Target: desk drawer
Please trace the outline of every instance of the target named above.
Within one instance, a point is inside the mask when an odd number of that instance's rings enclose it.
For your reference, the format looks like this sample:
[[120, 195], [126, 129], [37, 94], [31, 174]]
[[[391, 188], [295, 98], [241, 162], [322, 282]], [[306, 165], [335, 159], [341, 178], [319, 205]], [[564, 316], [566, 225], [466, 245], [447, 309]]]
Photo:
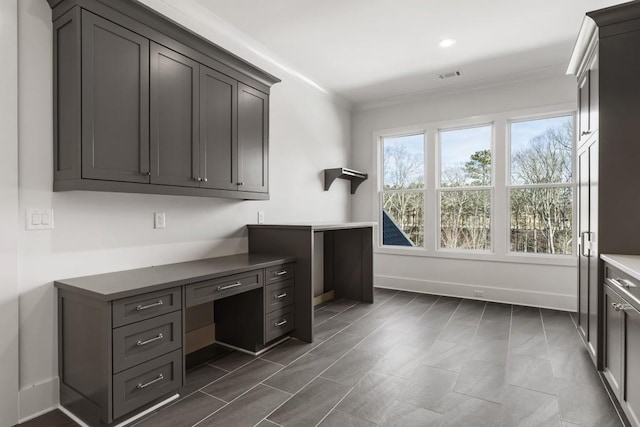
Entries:
[[272, 267], [266, 269], [266, 276], [265, 280], [267, 284], [278, 282], [286, 280], [293, 279], [295, 274], [294, 264], [287, 264], [283, 265]]
[[182, 302], [181, 297], [181, 287], [176, 287], [160, 291], [142, 294], [127, 298], [117, 300], [112, 303], [112, 318], [113, 328], [118, 327], [181, 309]]
[[293, 305], [281, 309], [273, 312], [265, 316], [265, 343], [269, 342], [284, 335], [294, 329], [294, 314]]
[[190, 284], [185, 287], [185, 292], [186, 306], [189, 307], [223, 298], [255, 289], [259, 288], [263, 286], [263, 270], [255, 270], [250, 272]]
[[113, 363], [114, 373], [117, 373], [182, 347], [182, 312], [178, 311], [121, 327], [113, 330]]
[[150, 402], [178, 390], [182, 385], [182, 351], [178, 350], [127, 370], [113, 376], [113, 419], [117, 418], [137, 409]]
[[290, 305], [294, 303], [294, 279], [284, 281], [272, 284], [265, 287], [265, 313], [270, 313], [276, 310]]

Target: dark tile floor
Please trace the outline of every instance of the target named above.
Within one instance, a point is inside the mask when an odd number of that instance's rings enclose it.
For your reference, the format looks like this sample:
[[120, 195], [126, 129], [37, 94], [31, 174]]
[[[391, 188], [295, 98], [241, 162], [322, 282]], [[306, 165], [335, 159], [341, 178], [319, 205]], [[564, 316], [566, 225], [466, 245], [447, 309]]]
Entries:
[[136, 426], [323, 426], [560, 426], [617, 426], [622, 425], [578, 336], [571, 316], [565, 312], [452, 298], [376, 289], [374, 305], [339, 300], [316, 310], [315, 342], [310, 344], [291, 339], [258, 358], [232, 352], [189, 373], [187, 387], [181, 400], [140, 421]]

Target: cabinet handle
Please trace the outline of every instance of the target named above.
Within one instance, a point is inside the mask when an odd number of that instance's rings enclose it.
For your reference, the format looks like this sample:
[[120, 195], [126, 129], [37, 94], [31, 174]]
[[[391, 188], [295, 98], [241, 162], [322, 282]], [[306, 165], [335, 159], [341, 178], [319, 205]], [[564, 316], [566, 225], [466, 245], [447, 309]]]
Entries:
[[208, 183], [208, 179], [207, 178], [203, 178], [202, 181], [206, 183], [207, 181]]
[[143, 341], [139, 340], [140, 341], [137, 341], [136, 345], [140, 347], [151, 343], [164, 338], [162, 333], [159, 333], [157, 336], [147, 340]]
[[143, 389], [155, 383], [163, 380], [164, 378], [163, 374], [161, 372], [156, 378], [144, 384], [140, 383], [137, 385], [137, 389]]
[[242, 283], [241, 282], [237, 282], [235, 283], [230, 285], [222, 286], [218, 286], [217, 290], [220, 291], [229, 289], [237, 287], [242, 285]]
[[244, 182], [238, 182], [237, 185], [239, 186], [243, 186], [244, 184]]
[[621, 309], [621, 305], [617, 303], [611, 303], [612, 307], [615, 311], [620, 311]]
[[281, 299], [287, 296], [287, 293], [286, 292], [278, 295], [276, 295], [274, 297], [274, 299]]
[[273, 323], [275, 327], [279, 327], [285, 325], [287, 322], [287, 320], [285, 319], [280, 322]]
[[274, 275], [276, 276], [281, 276], [287, 274], [287, 270], [282, 270], [278, 272], [275, 272]]
[[615, 280], [620, 283], [623, 288], [628, 288], [626, 289], [638, 287], [637, 286], [637, 285], [631, 281], [627, 279], [621, 278], [616, 278]]
[[144, 176], [148, 176], [147, 177], [151, 175], [150, 171], [145, 171], [147, 172], [142, 172], [140, 173]]
[[194, 177], [193, 179], [198, 182], [202, 182], [202, 178], [200, 177]]
[[163, 305], [163, 301], [161, 300], [151, 304], [145, 305], [138, 305], [136, 308], [137, 311], [140, 311]]
[[581, 136], [585, 136], [591, 134], [591, 131], [582, 131]]

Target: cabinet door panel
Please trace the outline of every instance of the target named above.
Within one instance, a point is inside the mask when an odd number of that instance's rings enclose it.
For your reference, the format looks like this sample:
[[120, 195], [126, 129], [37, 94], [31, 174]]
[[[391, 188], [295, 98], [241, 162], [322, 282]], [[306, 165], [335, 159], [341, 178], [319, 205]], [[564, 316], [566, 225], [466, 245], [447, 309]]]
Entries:
[[604, 333], [604, 345], [603, 372], [615, 395], [620, 399], [621, 386], [622, 364], [622, 326], [622, 310], [616, 309], [616, 305], [624, 302], [609, 287], [605, 287], [604, 300]]
[[239, 82], [238, 87], [238, 179], [241, 184], [237, 186], [239, 191], [262, 192], [268, 192], [268, 180], [267, 176], [268, 166], [268, 95], [243, 84]]
[[147, 173], [149, 169], [148, 98], [149, 78], [149, 41], [134, 33], [88, 12], [83, 11], [82, 20], [82, 104], [83, 108], [82, 121], [82, 178], [134, 182], [150, 182]]
[[588, 342], [589, 336], [589, 259], [588, 252], [586, 248], [582, 246], [582, 242], [586, 240], [587, 235], [582, 234], [589, 232], [589, 151], [586, 150], [579, 154], [578, 161], [578, 181], [579, 185], [578, 190], [579, 214], [578, 220], [579, 254], [578, 285], [578, 330], [586, 342]]
[[640, 354], [640, 313], [628, 305], [625, 305], [624, 315], [625, 321], [624, 371], [625, 373], [623, 385], [624, 389], [624, 399], [628, 417], [629, 417], [634, 425], [640, 425], [640, 420], [638, 417], [640, 414], [640, 364], [638, 360], [638, 354]]
[[587, 71], [583, 78], [579, 81], [578, 92], [578, 134], [580, 143], [588, 137], [590, 130], [590, 125], [589, 121], [590, 113], [589, 109], [590, 107], [590, 71]]
[[202, 177], [205, 181], [201, 183], [201, 187], [220, 189], [237, 190], [237, 128], [234, 124], [237, 107], [237, 82], [230, 78], [204, 66], [201, 66], [200, 77], [200, 169]]
[[151, 114], [150, 118], [151, 132], [151, 183], [181, 186], [199, 186], [197, 179], [199, 177], [198, 150], [199, 71], [198, 63], [171, 50], [156, 44], [151, 43], [151, 65], [150, 92]]
[[598, 267], [600, 262], [598, 244], [599, 240], [598, 219], [598, 196], [599, 178], [598, 174], [599, 162], [599, 143], [596, 138], [589, 146], [589, 200], [588, 204], [589, 216], [590, 247], [589, 254], [589, 326], [588, 330], [589, 348], [593, 355], [596, 354], [598, 346], [598, 325], [599, 305], [601, 290], [599, 283]]

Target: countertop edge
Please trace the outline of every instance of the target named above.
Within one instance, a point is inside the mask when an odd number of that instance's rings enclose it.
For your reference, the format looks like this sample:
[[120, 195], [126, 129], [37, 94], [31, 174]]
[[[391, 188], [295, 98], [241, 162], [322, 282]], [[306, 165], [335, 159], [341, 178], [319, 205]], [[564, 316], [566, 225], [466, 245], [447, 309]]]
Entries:
[[[209, 274], [186, 277], [184, 279], [158, 283], [154, 283], [125, 290], [109, 293], [95, 291], [66, 282], [72, 280], [77, 281], [89, 276], [84, 276], [73, 278], [62, 279], [54, 281], [54, 287], [70, 292], [80, 294], [93, 299], [108, 302], [128, 297], [162, 290], [218, 278], [235, 274], [254, 269], [261, 269], [297, 261], [295, 256], [274, 256], [271, 260], [253, 264], [247, 267], [239, 267], [213, 273]], [[130, 269], [128, 270], [115, 271], [111, 273], [119, 273], [123, 271], [130, 271], [138, 269]], [[159, 266], [164, 266], [181, 263], [158, 265]], [[110, 273], [100, 273], [103, 274], [112, 274]]]
[[[600, 258], [604, 261], [619, 269], [625, 273], [630, 275], [636, 279], [640, 281], [640, 270], [635, 269], [623, 261], [625, 260], [620, 260], [619, 257], [628, 257], [632, 256], [636, 257], [636, 255], [623, 255], [605, 254], [601, 254]], [[637, 261], [639, 268], [640, 266], [640, 255], [637, 255]]]

